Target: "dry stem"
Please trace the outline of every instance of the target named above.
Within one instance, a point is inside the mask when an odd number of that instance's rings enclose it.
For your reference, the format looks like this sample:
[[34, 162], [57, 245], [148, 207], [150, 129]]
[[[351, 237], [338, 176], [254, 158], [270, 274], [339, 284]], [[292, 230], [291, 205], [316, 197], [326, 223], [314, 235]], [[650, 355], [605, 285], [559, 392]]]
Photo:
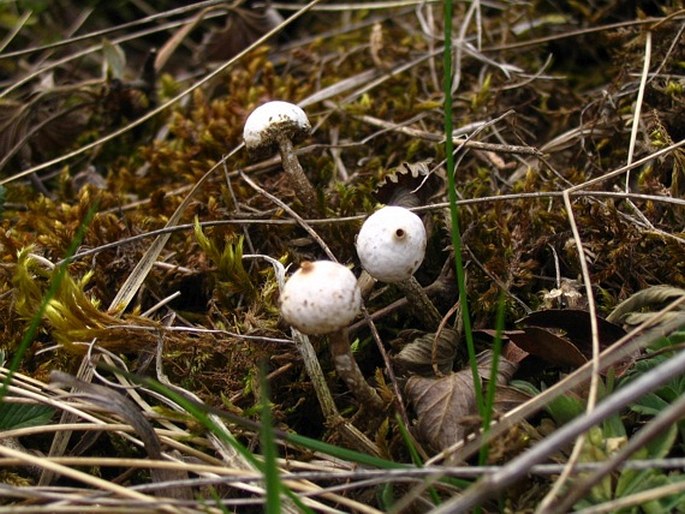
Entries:
[[335, 332], [329, 335], [329, 345], [332, 358], [337, 372], [339, 376], [346, 384], [348, 388], [360, 402], [367, 411], [372, 414], [376, 414], [384, 411], [384, 404], [376, 391], [367, 382], [360, 370], [352, 353], [347, 329], [343, 329]]

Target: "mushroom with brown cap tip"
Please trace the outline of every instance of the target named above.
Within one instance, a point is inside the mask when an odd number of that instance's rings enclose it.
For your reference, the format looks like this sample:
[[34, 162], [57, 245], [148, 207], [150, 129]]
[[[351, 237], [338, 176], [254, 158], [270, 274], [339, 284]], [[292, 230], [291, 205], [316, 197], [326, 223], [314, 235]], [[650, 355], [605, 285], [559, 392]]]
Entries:
[[252, 111], [244, 124], [243, 137], [247, 151], [254, 155], [267, 155], [277, 149], [281, 157], [282, 167], [292, 181], [295, 193], [306, 208], [313, 210], [317, 203], [316, 191], [305, 174], [294, 152], [293, 143], [299, 142], [310, 133], [311, 125], [304, 111], [297, 105], [282, 101], [271, 101], [261, 105]]
[[357, 399], [366, 407], [373, 412], [383, 409], [383, 403], [377, 393], [365, 380], [352, 354], [347, 331], [347, 327], [359, 313], [361, 308], [361, 293], [357, 285], [357, 279], [348, 268], [336, 262], [323, 260], [314, 262], [304, 261], [301, 266], [286, 282], [280, 295], [280, 308], [283, 318], [296, 329], [308, 335], [319, 335], [328, 334], [329, 346], [337, 373]]
[[424, 260], [427, 241], [426, 231], [421, 219], [411, 211], [403, 207], [395, 206], [385, 206], [369, 216], [363, 224], [356, 238], [357, 253], [364, 270], [377, 280], [397, 285], [414, 306], [427, 325], [432, 328], [440, 324], [441, 316], [413, 275]]

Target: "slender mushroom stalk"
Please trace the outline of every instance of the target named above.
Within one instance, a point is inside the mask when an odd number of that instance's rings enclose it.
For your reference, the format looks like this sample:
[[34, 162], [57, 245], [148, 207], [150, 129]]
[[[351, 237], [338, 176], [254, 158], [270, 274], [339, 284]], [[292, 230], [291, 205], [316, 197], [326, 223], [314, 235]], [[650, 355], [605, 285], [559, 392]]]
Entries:
[[332, 261], [306, 261], [286, 282], [281, 293], [280, 306], [282, 316], [288, 323], [301, 332], [308, 335], [321, 335], [328, 334], [330, 352], [338, 375], [365, 408], [374, 413], [384, 410], [384, 404], [376, 391], [366, 381], [353, 356], [346, 328], [359, 313], [361, 306], [361, 293], [357, 285], [356, 277], [348, 268]]
[[245, 122], [243, 133], [243, 137], [247, 150], [254, 155], [264, 155], [272, 152], [277, 149], [281, 157], [282, 166], [292, 183], [294, 191], [305, 208], [311, 211], [315, 211], [318, 204], [316, 191], [305, 174], [294, 152], [293, 143], [298, 142], [309, 134], [311, 127], [310, 123], [304, 111], [297, 105], [282, 101], [270, 101], [254, 109]]
[[356, 249], [363, 268], [376, 280], [397, 285], [413, 306], [417, 313], [429, 328], [434, 328], [439, 325], [442, 317], [437, 309], [413, 275], [424, 259], [427, 240], [425, 228], [420, 218], [408, 209], [397, 206], [387, 206], [378, 210], [365, 221], [356, 239]]

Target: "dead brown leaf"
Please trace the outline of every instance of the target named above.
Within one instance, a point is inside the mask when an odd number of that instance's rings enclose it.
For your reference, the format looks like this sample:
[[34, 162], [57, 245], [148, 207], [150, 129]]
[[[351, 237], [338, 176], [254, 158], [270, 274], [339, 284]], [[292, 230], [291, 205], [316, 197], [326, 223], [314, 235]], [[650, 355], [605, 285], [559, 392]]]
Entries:
[[559, 366], [567, 366], [578, 367], [587, 362], [587, 358], [572, 342], [545, 329], [537, 327], [525, 327], [524, 329], [508, 331], [507, 335], [512, 342], [517, 346], [532, 355], [539, 357], [547, 362]]
[[[567, 309], [550, 309], [533, 313], [518, 321], [520, 325], [540, 327], [561, 330], [565, 333], [565, 337], [573, 343], [583, 355], [589, 358], [592, 354], [591, 329], [589, 312], [583, 310]], [[619, 326], [601, 318], [597, 318], [599, 329], [599, 340], [601, 349], [606, 348], [625, 335], [625, 331]]]
[[[474, 429], [473, 416], [478, 414], [471, 368], [468, 368], [439, 378], [433, 378], [413, 376], [408, 379], [405, 388], [405, 392], [416, 413], [416, 429], [419, 437], [434, 451], [440, 451], [461, 440]], [[509, 381], [516, 369], [516, 365], [500, 358], [497, 379], [499, 386]], [[492, 358], [491, 352], [484, 352], [479, 357], [479, 373], [481, 378], [489, 377]], [[502, 412], [516, 401], [513, 390], [507, 389], [503, 394], [500, 406]]]
[[228, 11], [224, 27], [211, 30], [204, 38], [198, 50], [196, 57], [197, 62], [211, 62], [224, 61], [229, 59], [253, 43], [262, 36], [276, 27], [284, 20], [273, 7], [268, 7], [247, 9], [238, 7], [232, 8]]
[[449, 373], [452, 369], [457, 352], [458, 332], [452, 329], [446, 328], [441, 331], [436, 339], [436, 333], [429, 333], [416, 338], [408, 344], [394, 357], [394, 361], [403, 369], [408, 372], [424, 375], [433, 375], [433, 361], [437, 366], [438, 370], [444, 374]]

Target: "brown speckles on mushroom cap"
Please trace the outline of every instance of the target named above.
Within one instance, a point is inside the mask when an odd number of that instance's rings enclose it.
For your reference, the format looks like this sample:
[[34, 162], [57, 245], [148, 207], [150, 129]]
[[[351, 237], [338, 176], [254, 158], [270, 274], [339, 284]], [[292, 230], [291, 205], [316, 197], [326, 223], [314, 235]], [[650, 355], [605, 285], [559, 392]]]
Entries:
[[388, 283], [395, 283], [408, 280], [418, 268], [422, 262], [425, 254], [427, 236], [423, 223], [417, 215], [405, 208], [396, 206], [386, 206], [372, 214], [363, 224], [356, 241], [357, 254], [364, 269], [372, 276], [378, 280]]
[[282, 316], [291, 325], [305, 334], [327, 334], [346, 327], [354, 320], [361, 308], [361, 295], [355, 275], [345, 266], [331, 261], [304, 262], [303, 264], [287, 281], [281, 293], [280, 299]]
[[282, 101], [270, 101], [253, 110], [246, 120], [243, 132], [243, 138], [247, 149], [252, 155], [263, 156], [275, 152], [278, 147], [278, 139], [284, 137], [295, 143], [299, 142], [309, 134], [311, 127], [309, 120], [303, 110], [297, 105]]

